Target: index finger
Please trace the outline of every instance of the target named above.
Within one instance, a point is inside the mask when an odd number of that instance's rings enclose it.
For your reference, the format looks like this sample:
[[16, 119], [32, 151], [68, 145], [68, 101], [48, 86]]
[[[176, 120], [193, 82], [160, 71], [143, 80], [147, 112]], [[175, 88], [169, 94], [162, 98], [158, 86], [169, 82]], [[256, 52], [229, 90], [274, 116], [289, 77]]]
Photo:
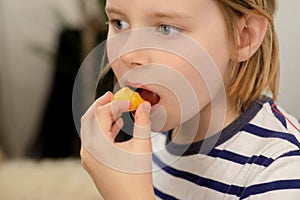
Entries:
[[113, 97], [113, 96], [112, 92], [109, 91], [107, 92], [102, 96], [98, 98], [95, 102], [95, 106], [97, 107], [102, 106], [112, 101]]

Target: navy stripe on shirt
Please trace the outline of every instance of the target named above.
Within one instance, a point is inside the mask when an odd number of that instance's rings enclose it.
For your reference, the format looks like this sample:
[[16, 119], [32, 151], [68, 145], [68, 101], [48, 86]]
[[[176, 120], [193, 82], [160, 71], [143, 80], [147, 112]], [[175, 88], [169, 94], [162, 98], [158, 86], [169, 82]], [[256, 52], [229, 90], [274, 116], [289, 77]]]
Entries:
[[181, 178], [191, 182], [199, 186], [206, 187], [220, 192], [229, 194], [234, 195], [240, 195], [244, 189], [244, 187], [234, 186], [236, 185], [230, 185], [220, 182], [210, 179], [199, 176], [191, 173], [173, 168], [168, 166], [160, 160], [157, 156], [153, 155], [153, 161], [159, 166], [166, 172], [178, 178]]
[[271, 130], [265, 129], [261, 127], [256, 126], [252, 124], [248, 124], [242, 129], [245, 131], [257, 136], [267, 138], [276, 138], [286, 140], [295, 145], [299, 148], [300, 148], [300, 146], [299, 142], [294, 135], [282, 132], [278, 132]]
[[270, 165], [274, 160], [274, 159], [263, 156], [262, 155], [258, 156], [247, 157], [242, 155], [231, 152], [230, 151], [213, 149], [213, 150], [208, 153], [209, 156], [217, 158], [217, 157], [220, 158], [243, 165], [247, 163], [250, 164], [254, 164], [264, 166], [266, 167]]
[[[273, 101], [269, 101], [270, 106], [272, 107], [272, 111], [274, 115], [282, 124], [285, 128], [287, 128], [287, 124], [286, 120], [284, 116], [279, 113], [281, 113], [274, 102]], [[276, 112], [277, 111], [279, 112]]]
[[[234, 185], [230, 185], [210, 179], [198, 176], [194, 174], [173, 168], [165, 165], [157, 156], [153, 155], [153, 160], [158, 166], [162, 166], [165, 168], [162, 168], [165, 172], [179, 178], [181, 178], [200, 186], [205, 187], [227, 194], [234, 195], [243, 199], [244, 199], [250, 196], [264, 193], [277, 190], [292, 189], [300, 189], [300, 180], [296, 179], [297, 180], [283, 180], [253, 185], [246, 187], [242, 187]], [[176, 198], [163, 193], [157, 190], [156, 192], [157, 196], [161, 196], [162, 200], [165, 197], [176, 199]]]
[[154, 191], [155, 195], [162, 199], [167, 200], [176, 200], [178, 199], [172, 196], [162, 192], [156, 188], [154, 186]]
[[298, 179], [296, 180], [286, 180], [274, 181], [272, 182], [259, 184], [250, 186], [246, 188], [245, 189], [241, 196], [241, 199], [244, 199], [250, 196], [264, 193], [277, 190], [292, 189], [300, 189], [300, 180]]
[[279, 157], [278, 158], [278, 159], [284, 157], [285, 157], [300, 156], [300, 150], [294, 150], [296, 151], [291, 151], [284, 154]]

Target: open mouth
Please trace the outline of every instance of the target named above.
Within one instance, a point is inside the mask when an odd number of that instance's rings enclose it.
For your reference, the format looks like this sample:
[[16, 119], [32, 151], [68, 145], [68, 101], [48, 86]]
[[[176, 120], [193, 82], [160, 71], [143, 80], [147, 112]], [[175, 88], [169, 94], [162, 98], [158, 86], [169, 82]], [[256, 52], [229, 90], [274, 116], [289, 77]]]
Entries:
[[142, 88], [133, 88], [129, 86], [127, 87], [129, 87], [133, 90], [139, 93], [140, 95], [144, 100], [149, 102], [152, 106], [156, 104], [160, 101], [160, 96], [157, 94], [149, 90]]

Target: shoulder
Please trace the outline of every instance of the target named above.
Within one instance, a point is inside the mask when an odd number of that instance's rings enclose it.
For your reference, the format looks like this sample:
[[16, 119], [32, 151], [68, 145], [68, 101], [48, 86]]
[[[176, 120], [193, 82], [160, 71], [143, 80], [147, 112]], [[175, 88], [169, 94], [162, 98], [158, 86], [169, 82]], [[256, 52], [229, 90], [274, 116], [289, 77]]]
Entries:
[[247, 137], [252, 137], [256, 143], [262, 145], [258, 148], [262, 148], [266, 151], [273, 150], [274, 153], [277, 152], [277, 155], [269, 155], [275, 158], [290, 151], [295, 151], [300, 150], [300, 126], [298, 121], [296, 118], [289, 114], [282, 108], [274, 103], [272, 100], [268, 99], [267, 101], [263, 102], [261, 108], [254, 118], [241, 130], [249, 136]]
[[249, 138], [253, 137], [253, 144], [252, 153], [257, 157], [258, 155], [267, 159], [268, 163], [260, 168], [248, 183], [240, 197], [247, 198], [256, 199], [298, 199], [300, 194], [300, 130], [300, 126], [298, 120], [287, 112], [281, 107], [269, 100], [269, 101], [263, 103], [261, 109], [257, 114], [245, 127], [243, 131]]
[[250, 123], [252, 123], [258, 125], [256, 126], [264, 127], [268, 129], [274, 129], [275, 131], [291, 133], [292, 134], [299, 135], [300, 133], [300, 127], [299, 120], [298, 120], [287, 112], [279, 105], [275, 103], [270, 99], [266, 97], [265, 96], [265, 100], [261, 101], [262, 106], [260, 110]]

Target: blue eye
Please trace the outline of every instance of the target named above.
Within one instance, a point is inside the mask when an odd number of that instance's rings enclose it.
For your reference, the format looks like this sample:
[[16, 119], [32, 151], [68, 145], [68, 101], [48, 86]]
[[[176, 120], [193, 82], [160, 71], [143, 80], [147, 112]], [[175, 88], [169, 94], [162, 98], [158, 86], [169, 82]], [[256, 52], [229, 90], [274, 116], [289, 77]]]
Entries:
[[120, 20], [110, 20], [110, 22], [115, 30], [119, 31], [129, 28], [129, 24], [124, 21]]
[[179, 33], [180, 33], [180, 29], [170, 25], [163, 25], [165, 24], [159, 26], [159, 32], [160, 32], [165, 36], [173, 36]]

